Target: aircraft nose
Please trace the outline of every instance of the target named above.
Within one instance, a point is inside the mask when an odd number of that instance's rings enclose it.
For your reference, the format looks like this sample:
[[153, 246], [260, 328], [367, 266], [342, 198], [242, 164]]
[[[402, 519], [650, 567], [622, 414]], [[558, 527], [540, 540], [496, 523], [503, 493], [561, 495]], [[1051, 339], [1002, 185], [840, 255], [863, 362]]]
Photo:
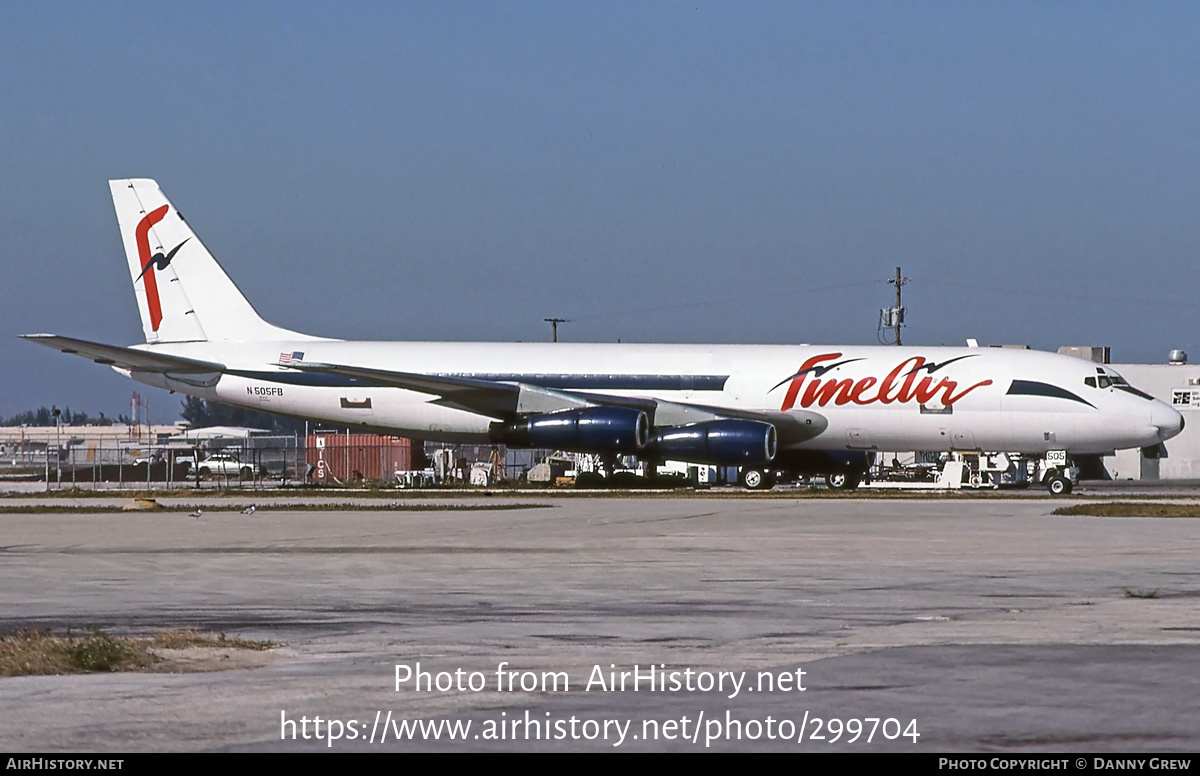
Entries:
[[1174, 437], [1181, 433], [1185, 425], [1183, 415], [1164, 402], [1156, 401], [1151, 416], [1151, 423], [1158, 429], [1158, 435], [1161, 440], [1166, 440]]

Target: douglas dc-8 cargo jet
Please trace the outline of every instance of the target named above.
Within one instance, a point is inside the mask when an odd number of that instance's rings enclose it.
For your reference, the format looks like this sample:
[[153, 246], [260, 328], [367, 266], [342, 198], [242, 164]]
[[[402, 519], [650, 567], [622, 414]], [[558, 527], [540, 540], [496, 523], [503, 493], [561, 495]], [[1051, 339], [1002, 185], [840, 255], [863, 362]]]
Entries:
[[[608, 463], [623, 456], [741, 467], [749, 484], [769, 482], [769, 471], [827, 475], [832, 483], [855, 487], [875, 450], [1097, 454], [1125, 448], [1156, 446], [1183, 430], [1179, 412], [1133, 387], [1110, 367], [1047, 352], [996, 348], [420, 342], [347, 341], [300, 334], [263, 321], [153, 180], [113, 180], [109, 182], [147, 343], [123, 347], [46, 334], [24, 335], [28, 340], [103, 363], [140, 382], [210, 400], [346, 426], [425, 439], [598, 454]], [[1070, 480], [1052, 475], [1052, 492], [1070, 491]]]

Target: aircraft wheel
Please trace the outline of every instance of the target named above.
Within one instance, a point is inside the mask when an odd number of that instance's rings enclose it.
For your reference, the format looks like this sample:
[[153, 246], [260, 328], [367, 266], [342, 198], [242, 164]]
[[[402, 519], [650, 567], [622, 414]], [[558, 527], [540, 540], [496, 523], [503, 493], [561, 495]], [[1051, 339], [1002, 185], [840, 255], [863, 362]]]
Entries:
[[852, 490], [857, 488], [861, 480], [861, 476], [855, 473], [837, 472], [827, 476], [827, 482], [830, 488], [840, 490]]
[[775, 484], [775, 478], [770, 473], [757, 469], [748, 469], [743, 473], [742, 478], [743, 483], [746, 488], [752, 490], [762, 490], [771, 489]]
[[630, 472], [618, 472], [611, 475], [606, 482], [606, 485], [615, 489], [637, 489], [645, 486], [645, 482], [644, 478]]
[[603, 476], [595, 472], [583, 472], [576, 477], [575, 484], [575, 488], [586, 489], [601, 489], [606, 487], [607, 482]]
[[1058, 475], [1053, 475], [1047, 482], [1047, 488], [1049, 493], [1054, 496], [1069, 495], [1072, 490], [1072, 483], [1068, 478]]

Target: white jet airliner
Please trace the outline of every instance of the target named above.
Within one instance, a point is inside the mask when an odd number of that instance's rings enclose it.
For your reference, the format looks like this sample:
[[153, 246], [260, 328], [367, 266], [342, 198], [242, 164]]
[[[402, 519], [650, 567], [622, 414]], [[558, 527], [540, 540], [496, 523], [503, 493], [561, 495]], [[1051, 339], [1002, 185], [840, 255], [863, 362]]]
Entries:
[[[24, 335], [28, 340], [103, 363], [139, 382], [215, 401], [347, 426], [426, 439], [596, 453], [608, 460], [621, 456], [743, 467], [751, 483], [769, 482], [768, 471], [831, 475], [831, 481], [855, 487], [875, 450], [1097, 454], [1125, 448], [1156, 446], [1182, 431], [1183, 417], [1171, 407], [1134, 388], [1107, 366], [1046, 352], [991, 348], [343, 341], [301, 334], [268, 324], [255, 311], [152, 179], [111, 180], [110, 186], [147, 342], [126, 348], [47, 334]], [[1052, 492], [1070, 491], [1070, 481], [1058, 475], [1048, 478]]]

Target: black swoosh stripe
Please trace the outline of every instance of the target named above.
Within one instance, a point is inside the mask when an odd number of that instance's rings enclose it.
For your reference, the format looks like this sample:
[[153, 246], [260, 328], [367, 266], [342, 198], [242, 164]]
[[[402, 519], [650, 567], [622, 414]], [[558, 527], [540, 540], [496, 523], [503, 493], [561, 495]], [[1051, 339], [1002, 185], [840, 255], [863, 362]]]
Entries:
[[902, 376], [907, 376], [926, 369], [929, 375], [931, 375], [943, 368], [958, 361], [976, 356], [978, 354], [970, 354], [950, 359], [940, 363], [932, 362], [916, 367]]
[[815, 377], [820, 378], [827, 372], [848, 363], [865, 360], [864, 358], [855, 358], [853, 359], [848, 359], [831, 364], [814, 366], [807, 369], [803, 369], [779, 382], [768, 391], [768, 393], [775, 390], [784, 384], [789, 382], [802, 375], [809, 373], [813, 373]]
[[1153, 401], [1154, 397], [1129, 385], [1114, 385], [1113, 387], [1117, 389], [1140, 397], [1144, 399]]
[[171, 262], [176, 253], [192, 238], [188, 237], [165, 256], [160, 252], [151, 257], [150, 261], [144, 266], [135, 283], [142, 278], [149, 269], [153, 266], [160, 271], [165, 269]]
[[1034, 381], [1020, 380], [1013, 381], [1006, 395], [1020, 395], [1039, 396], [1051, 398], [1059, 398], [1081, 403], [1087, 406], [1095, 408], [1091, 403], [1071, 392], [1056, 385]]

